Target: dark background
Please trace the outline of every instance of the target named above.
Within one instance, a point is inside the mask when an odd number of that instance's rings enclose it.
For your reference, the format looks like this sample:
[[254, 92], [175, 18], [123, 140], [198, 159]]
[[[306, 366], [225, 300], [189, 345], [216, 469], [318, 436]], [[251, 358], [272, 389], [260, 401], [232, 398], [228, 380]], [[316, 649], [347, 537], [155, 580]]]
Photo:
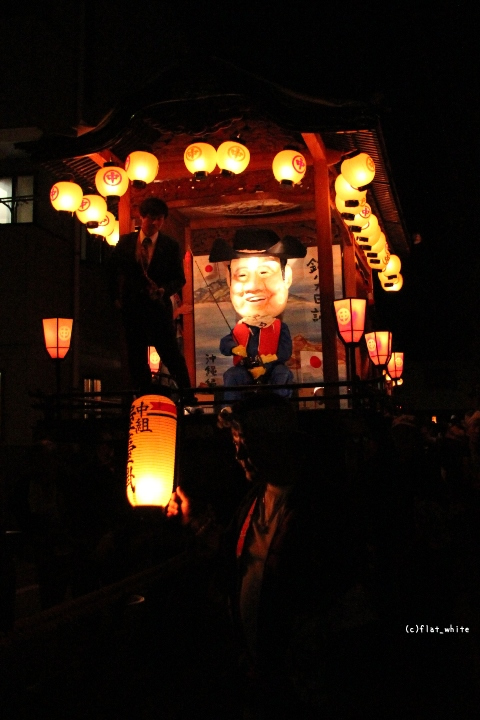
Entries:
[[[404, 286], [400, 293], [376, 292], [378, 322], [394, 331], [394, 349], [406, 351], [410, 358], [427, 364], [441, 357], [457, 362], [480, 355], [478, 286], [480, 278], [479, 197], [479, 159], [478, 40], [476, 12], [457, 2], [439, 3], [428, 9], [421, 2], [310, 3], [299, 1], [293, 3], [263, 2], [238, 4], [223, 2], [117, 2], [88, 0], [84, 2], [46, 2], [28, 10], [23, 2], [2, 4], [4, 34], [1, 45], [4, 92], [0, 93], [3, 127], [14, 126], [15, 116], [25, 125], [52, 125], [53, 129], [72, 134], [72, 127], [66, 117], [75, 113], [87, 127], [96, 125], [118, 100], [152, 80], [160, 69], [186, 56], [193, 62], [207, 56], [221, 57], [288, 88], [320, 98], [361, 100], [374, 104], [381, 120], [394, 180], [410, 235], [420, 235], [422, 242], [413, 246], [410, 260], [403, 259]], [[61, 87], [76, 91], [68, 102], [62, 95]], [[55, 95], [57, 103], [48, 100]]]

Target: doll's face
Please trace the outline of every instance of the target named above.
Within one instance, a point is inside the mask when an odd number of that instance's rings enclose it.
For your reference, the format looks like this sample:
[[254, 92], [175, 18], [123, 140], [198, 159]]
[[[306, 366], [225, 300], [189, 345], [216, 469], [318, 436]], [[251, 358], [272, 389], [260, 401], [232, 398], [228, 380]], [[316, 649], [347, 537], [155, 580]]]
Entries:
[[292, 268], [286, 264], [283, 274], [280, 259], [272, 256], [253, 256], [231, 260], [230, 273], [227, 273], [227, 281], [230, 287], [230, 297], [235, 310], [241, 317], [264, 316], [278, 317], [284, 310], [288, 299], [288, 290], [292, 281]]

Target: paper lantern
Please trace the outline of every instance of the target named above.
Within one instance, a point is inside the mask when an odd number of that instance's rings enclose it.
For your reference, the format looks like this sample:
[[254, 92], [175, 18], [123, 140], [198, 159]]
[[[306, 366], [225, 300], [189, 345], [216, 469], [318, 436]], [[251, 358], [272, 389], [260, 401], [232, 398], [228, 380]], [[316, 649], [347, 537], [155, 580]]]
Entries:
[[371, 252], [379, 253], [380, 252], [386, 247], [386, 237], [385, 235], [382, 231], [377, 241], [370, 246], [371, 248]]
[[133, 186], [140, 189], [145, 187], [148, 184], [154, 181], [158, 173], [159, 165], [157, 157], [151, 153], [143, 151], [134, 151], [127, 156], [125, 163], [125, 170], [129, 179], [132, 181]]
[[380, 276], [380, 281], [382, 289], [388, 292], [396, 292], [400, 290], [403, 286], [403, 276], [399, 273], [396, 277], [395, 281], [391, 280], [384, 281]]
[[102, 197], [120, 197], [125, 194], [129, 186], [129, 179], [126, 171], [122, 168], [117, 166], [112, 162], [106, 162], [104, 166], [97, 171], [95, 178], [95, 183], [97, 190]]
[[392, 352], [390, 359], [387, 366], [387, 370], [391, 378], [396, 380], [400, 378], [402, 374], [403, 370], [404, 362], [404, 352]]
[[281, 184], [291, 186], [300, 183], [306, 172], [307, 166], [305, 158], [300, 152], [290, 149], [286, 149], [279, 152], [275, 157], [272, 164], [272, 168], [275, 179]]
[[97, 228], [100, 222], [105, 218], [107, 211], [107, 206], [104, 198], [98, 195], [85, 195], [80, 206], [76, 212], [76, 215], [79, 220], [89, 228]]
[[112, 234], [115, 228], [115, 224], [116, 222], [115, 217], [111, 212], [107, 211], [106, 215], [99, 223], [97, 228], [91, 228], [87, 227], [87, 230], [89, 233], [99, 235], [103, 237], [106, 237]]
[[83, 196], [83, 192], [80, 186], [73, 182], [65, 181], [67, 182], [58, 182], [51, 188], [50, 195], [50, 200], [53, 207], [59, 211], [63, 211], [74, 212], [78, 210], [82, 203]]
[[360, 212], [362, 208], [366, 203], [366, 199], [364, 196], [363, 200], [354, 199], [350, 200], [343, 200], [339, 195], [335, 195], [335, 203], [337, 210], [341, 213], [352, 213], [356, 214]]
[[250, 153], [247, 147], [238, 141], [226, 141], [217, 148], [216, 155], [216, 161], [223, 174], [228, 175], [238, 174], [244, 171], [248, 166], [250, 159]]
[[395, 282], [401, 269], [401, 263], [400, 259], [397, 255], [391, 254], [386, 267], [385, 268], [382, 273], [383, 279], [386, 281], [391, 281]]
[[355, 344], [361, 341], [364, 330], [366, 307], [366, 299], [356, 298], [346, 298], [333, 301], [336, 316], [338, 332], [341, 338], [345, 344]]
[[367, 262], [371, 268], [378, 271], [382, 271], [386, 266], [388, 262], [390, 255], [389, 250], [387, 244], [377, 253], [373, 252], [373, 250], [367, 253]]
[[376, 365], [386, 365], [391, 355], [392, 334], [388, 331], [376, 331], [365, 334], [365, 339], [371, 361]]
[[345, 201], [350, 200], [357, 200], [363, 204], [366, 198], [366, 191], [361, 191], [352, 187], [347, 181], [342, 174], [337, 176], [335, 183], [335, 191], [338, 196]]
[[161, 359], [155, 347], [149, 345], [148, 350], [148, 361], [151, 373], [157, 373], [159, 369], [161, 363]]
[[199, 142], [189, 145], [186, 149], [184, 155], [184, 161], [187, 168], [197, 179], [205, 177], [215, 169], [217, 162], [217, 157], [215, 148], [211, 145], [203, 142]]
[[377, 242], [382, 232], [378, 222], [378, 218], [373, 214], [371, 214], [368, 219], [366, 224], [364, 225], [359, 233], [354, 234], [354, 238], [359, 245], [368, 244], [371, 246]]
[[114, 246], [118, 243], [119, 239], [119, 220], [115, 220], [114, 224], [114, 228], [112, 232], [108, 235], [105, 238], [108, 244]]
[[127, 498], [132, 506], [149, 506], [166, 507], [172, 494], [174, 480], [177, 410], [174, 402], [167, 397], [152, 394], [139, 397], [131, 405], [127, 463]]
[[47, 351], [52, 359], [61, 359], [65, 357], [70, 347], [73, 319], [59, 318], [50, 318], [48, 319], [43, 319], [44, 338]]
[[341, 167], [341, 173], [349, 184], [355, 188], [361, 188], [367, 185], [373, 181], [375, 174], [375, 164], [371, 157], [366, 153], [359, 153], [353, 157], [343, 161]]

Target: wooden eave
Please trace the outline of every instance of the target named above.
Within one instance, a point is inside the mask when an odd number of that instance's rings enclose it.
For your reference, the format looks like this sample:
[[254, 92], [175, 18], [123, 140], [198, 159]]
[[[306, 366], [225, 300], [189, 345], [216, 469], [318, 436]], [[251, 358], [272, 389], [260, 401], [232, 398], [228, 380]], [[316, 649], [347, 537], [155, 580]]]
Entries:
[[[225, 204], [228, 198], [241, 192], [253, 200], [258, 192], [272, 193], [279, 198], [295, 198], [299, 203], [298, 218], [312, 216], [313, 191], [307, 174], [301, 186], [288, 193], [270, 181], [272, 158], [285, 144], [295, 144], [304, 154], [310, 167], [313, 162], [301, 134], [319, 132], [328, 150], [346, 152], [356, 149], [370, 153], [376, 165], [376, 176], [369, 189], [369, 199], [394, 251], [401, 255], [408, 254], [410, 245], [394, 184], [378, 119], [368, 106], [360, 103], [331, 101], [303, 96], [213, 58], [203, 69], [190, 66], [167, 69], [158, 76], [157, 81], [117, 107], [93, 130], [78, 137], [44, 137], [35, 142], [21, 144], [31, 157], [58, 178], [73, 176], [86, 192], [95, 192], [94, 178], [102, 157], [106, 159], [109, 154], [123, 162], [132, 150], [144, 149], [157, 154], [160, 167], [156, 182], [170, 184], [169, 205], [178, 210], [189, 224], [199, 225], [214, 221], [214, 217], [202, 215], [201, 207], [213, 203]], [[251, 151], [251, 162], [246, 172], [234, 180], [210, 176], [210, 195], [206, 184], [194, 194], [190, 188], [191, 179], [183, 161], [183, 151], [189, 143], [203, 139], [216, 145], [239, 134]], [[172, 198], [173, 183], [178, 183], [177, 197]], [[339, 171], [339, 163], [331, 168], [332, 177]]]

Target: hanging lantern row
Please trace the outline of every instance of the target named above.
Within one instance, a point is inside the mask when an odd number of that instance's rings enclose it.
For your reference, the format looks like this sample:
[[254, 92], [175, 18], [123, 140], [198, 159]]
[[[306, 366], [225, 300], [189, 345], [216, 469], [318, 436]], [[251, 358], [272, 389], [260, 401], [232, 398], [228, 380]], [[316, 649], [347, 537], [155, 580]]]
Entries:
[[[217, 165], [221, 171], [222, 175], [231, 176], [241, 173], [247, 168], [250, 160], [250, 154], [248, 148], [238, 141], [228, 141], [221, 144], [216, 151], [212, 145], [200, 142], [189, 145], [186, 149], [184, 155], [184, 162], [189, 172], [193, 174], [196, 179], [201, 179], [212, 173]], [[300, 183], [304, 176], [307, 168], [305, 157], [299, 151], [287, 148], [278, 153], [275, 157], [272, 164], [272, 171], [277, 181], [282, 184], [291, 186]]]
[[[107, 207], [104, 198], [118, 198], [124, 195], [128, 189], [130, 180], [135, 188], [143, 188], [155, 179], [158, 172], [158, 159], [152, 153], [140, 151], [134, 151], [127, 157], [124, 170], [113, 162], [106, 162], [103, 167], [98, 170], [95, 177], [95, 184], [99, 195], [84, 195], [80, 185], [70, 181], [55, 183], [50, 192], [50, 200], [55, 209], [61, 211], [76, 212], [77, 218], [91, 229], [105, 226], [105, 222], [107, 215]], [[97, 233], [105, 236], [109, 234], [102, 231]]]
[[[362, 298], [347, 297], [333, 301], [338, 334], [351, 353], [352, 378], [354, 375], [355, 361], [354, 346], [359, 344], [364, 333], [366, 309], [366, 299]], [[384, 372], [386, 380], [394, 385], [399, 385], [403, 383], [401, 377], [403, 370], [404, 352], [391, 352], [392, 340], [392, 334], [388, 331], [378, 331], [366, 334], [365, 339], [370, 358], [373, 364], [385, 368]]]
[[[367, 187], [373, 180], [375, 176], [375, 165], [373, 159], [366, 153], [360, 153], [344, 160], [341, 165], [341, 171], [335, 182], [335, 204], [345, 224], [353, 235], [356, 243], [364, 252], [369, 267], [378, 272], [381, 288], [387, 291], [399, 291], [403, 284], [403, 279], [400, 273], [401, 262], [397, 256], [391, 255], [386, 238], [380, 227], [377, 217], [372, 213], [371, 208], [366, 199]], [[391, 260], [394, 260], [395, 271], [387, 271]]]

